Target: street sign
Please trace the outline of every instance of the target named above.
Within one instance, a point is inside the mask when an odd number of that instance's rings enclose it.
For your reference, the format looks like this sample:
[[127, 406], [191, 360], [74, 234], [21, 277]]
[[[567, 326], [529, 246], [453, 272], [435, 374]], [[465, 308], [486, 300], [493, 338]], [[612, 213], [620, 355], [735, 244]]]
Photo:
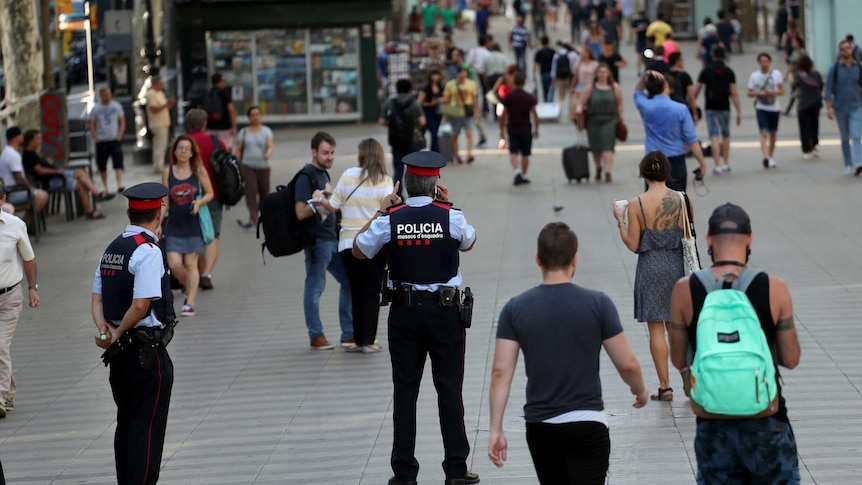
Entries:
[[104, 13], [104, 26], [106, 35], [122, 35], [126, 34], [130, 35], [132, 32], [132, 24], [133, 12], [130, 10], [106, 10]]
[[55, 15], [65, 14], [69, 14], [73, 12], [72, 0], [55, 0], [55, 4], [56, 10]]

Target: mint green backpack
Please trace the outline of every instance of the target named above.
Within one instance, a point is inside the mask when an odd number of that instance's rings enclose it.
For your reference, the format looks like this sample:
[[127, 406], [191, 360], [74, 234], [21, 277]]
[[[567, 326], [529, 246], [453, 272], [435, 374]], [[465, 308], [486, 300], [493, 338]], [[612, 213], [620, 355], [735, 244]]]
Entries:
[[709, 268], [694, 273], [708, 292], [699, 316], [696, 329], [696, 349], [691, 366], [691, 399], [707, 413], [729, 417], [757, 417], [770, 415], [777, 411], [777, 392], [776, 369], [773, 356], [755, 310], [745, 292], [760, 270], [747, 268], [726, 288], [727, 274], [716, 282]]

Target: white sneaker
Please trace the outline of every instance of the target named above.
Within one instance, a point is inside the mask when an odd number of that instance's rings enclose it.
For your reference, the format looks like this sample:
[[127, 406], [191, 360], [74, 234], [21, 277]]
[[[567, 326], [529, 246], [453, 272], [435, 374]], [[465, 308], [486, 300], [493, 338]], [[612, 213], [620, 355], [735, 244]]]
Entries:
[[813, 154], [811, 153], [803, 153], [802, 156], [803, 160], [810, 160], [813, 158]]
[[721, 166], [715, 166], [712, 172], [715, 175], [720, 175], [724, 171]]
[[768, 168], [776, 168], [777, 166], [776, 162], [773, 158], [769, 158], [768, 161]]
[[722, 168], [723, 172], [727, 172], [727, 173], [731, 172], [731, 167], [728, 165], [724, 165]]
[[816, 147], [812, 149], [812, 155], [816, 158], [820, 158], [820, 154], [818, 149]]
[[845, 166], [844, 170], [844, 174], [847, 175], [851, 175], [854, 173], [853, 168], [849, 166]]

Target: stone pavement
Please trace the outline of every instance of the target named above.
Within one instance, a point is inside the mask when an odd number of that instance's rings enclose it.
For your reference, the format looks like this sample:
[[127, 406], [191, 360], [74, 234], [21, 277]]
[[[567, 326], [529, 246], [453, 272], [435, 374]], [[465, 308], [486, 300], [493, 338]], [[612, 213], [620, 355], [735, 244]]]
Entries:
[[[390, 477], [389, 458], [392, 437], [390, 364], [387, 353], [370, 355], [309, 351], [301, 307], [304, 270], [301, 256], [261, 261], [259, 240], [233, 222], [248, 217], [242, 204], [226, 213], [214, 290], [200, 293], [197, 317], [182, 319], [170, 351], [177, 369], [160, 483], [172, 484], [383, 484]], [[751, 264], [786, 279], [793, 297], [803, 359], [796, 370], [783, 372], [789, 412], [799, 444], [800, 470], [805, 484], [855, 483], [860, 473], [862, 377], [858, 347], [862, 344], [862, 274], [859, 257], [862, 228], [858, 208], [862, 180], [842, 175], [835, 125], [824, 118], [822, 160], [802, 161], [795, 141], [795, 120], [782, 117], [779, 169], [766, 171], [761, 166], [751, 103], [743, 101], [745, 119], [733, 148], [733, 174], [706, 178], [706, 189], [694, 190], [695, 217], [705, 264], [705, 220], [714, 207], [729, 200], [741, 205], [750, 213], [755, 234]], [[461, 258], [465, 282], [477, 294], [473, 328], [468, 331], [464, 395], [466, 425], [473, 449], [468, 465], [488, 484], [536, 484], [525, 441], [522, 411], [526, 379], [519, 365], [504, 422], [510, 447], [507, 466], [497, 470], [487, 458], [488, 394], [497, 314], [509, 298], [541, 281], [533, 260], [538, 229], [555, 218], [551, 205], [565, 206], [558, 218], [571, 225], [581, 239], [576, 283], [606, 292], [615, 301], [649, 387], [657, 387], [645, 326], [632, 320], [632, 288], [636, 256], [623, 247], [609, 207], [614, 198], [629, 198], [643, 190], [635, 169], [642, 154], [643, 134], [629, 97], [635, 70], [630, 66], [623, 73], [631, 141], [619, 146], [614, 184], [566, 184], [560, 166], [560, 148], [572, 143], [571, 124], [543, 125], [531, 171], [532, 185], [513, 187], [505, 153], [481, 149], [474, 164], [445, 168], [441, 181], [478, 232], [476, 248]], [[89, 307], [93, 273], [104, 246], [125, 227], [124, 198], [102, 204], [107, 220], [64, 222], [61, 215], [50, 218], [48, 231], [36, 246], [42, 307], [24, 309], [12, 349], [18, 386], [17, 408], [0, 422], [0, 454], [9, 484], [98, 484], [115, 482], [112, 448], [115, 413], [105, 368], [100, 364]], [[673, 403], [652, 402], [639, 411], [630, 407], [633, 400], [608, 359], [602, 356], [602, 381], [612, 440], [610, 484], [694, 483], [696, 465], [693, 451], [694, 419], [681, 392]], [[429, 366], [420, 395], [417, 452], [421, 466], [419, 483], [441, 483], [442, 448]], [[277, 127], [273, 180], [284, 183], [309, 157], [308, 140], [318, 127]], [[333, 179], [354, 162], [358, 140], [369, 136], [385, 141], [385, 131], [374, 125], [323, 126], [339, 140]], [[337, 292], [332, 277], [321, 304], [325, 330], [337, 339]], [[127, 183], [155, 179], [146, 167], [131, 167]], [[749, 53], [732, 61], [746, 75], [756, 64]], [[383, 348], [388, 348], [383, 308], [379, 336]]]

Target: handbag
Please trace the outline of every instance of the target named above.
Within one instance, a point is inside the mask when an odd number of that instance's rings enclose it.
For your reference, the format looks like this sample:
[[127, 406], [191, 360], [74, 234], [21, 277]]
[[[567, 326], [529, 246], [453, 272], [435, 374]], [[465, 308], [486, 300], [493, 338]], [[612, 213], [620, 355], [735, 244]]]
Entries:
[[624, 143], [627, 139], [628, 134], [627, 127], [622, 120], [618, 120], [615, 129], [615, 133], [616, 139]]
[[684, 222], [684, 233], [682, 241], [683, 262], [686, 276], [691, 274], [701, 269], [696, 243], [696, 237], [694, 228], [690, 218], [690, 207], [688, 203], [687, 197], [684, 192], [678, 192], [682, 203]]
[[465, 116], [461, 107], [462, 106], [445, 103], [437, 104], [437, 111], [440, 115], [445, 116], [451, 118], [455, 118]]
[[[201, 228], [202, 236], [204, 244], [207, 245], [211, 244], [215, 238], [215, 233], [208, 205], [204, 204], [198, 208], [198, 217]], [[198, 190], [195, 199], [196, 201], [202, 199], [202, 189], [199, 178], [197, 180]], [[199, 174], [200, 169], [198, 169], [198, 174], [196, 174], [196, 179]]]

